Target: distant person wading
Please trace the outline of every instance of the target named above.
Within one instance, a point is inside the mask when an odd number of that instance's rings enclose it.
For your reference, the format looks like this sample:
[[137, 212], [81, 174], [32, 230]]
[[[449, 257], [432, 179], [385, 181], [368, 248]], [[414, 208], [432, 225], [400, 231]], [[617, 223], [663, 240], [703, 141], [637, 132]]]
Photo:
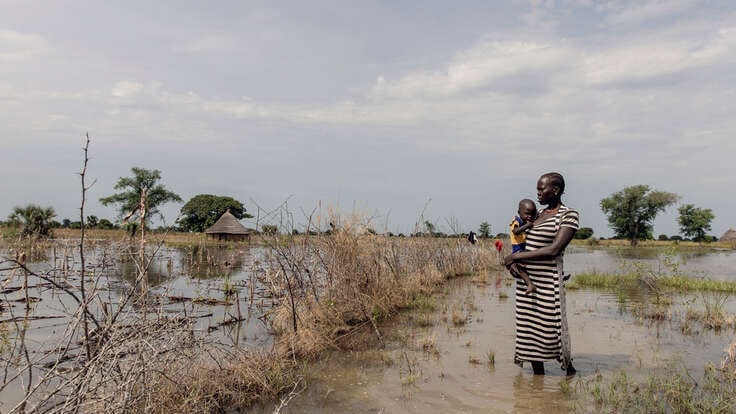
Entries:
[[563, 270], [563, 253], [579, 226], [578, 212], [569, 208], [562, 203], [561, 197], [565, 190], [565, 181], [561, 174], [552, 172], [542, 175], [537, 182], [537, 195], [539, 204], [547, 206], [539, 214], [526, 236], [526, 250], [508, 255], [504, 258], [505, 267], [510, 268], [516, 263], [524, 266], [537, 290], [532, 294], [525, 294], [527, 287], [522, 281], [517, 281], [515, 309], [516, 331], [514, 362], [521, 366], [526, 362], [531, 362], [534, 373], [540, 375], [544, 374], [544, 361], [557, 360], [568, 375], [574, 375], [576, 371], [572, 364], [570, 340], [567, 324], [565, 300], [565, 284], [567, 280]]

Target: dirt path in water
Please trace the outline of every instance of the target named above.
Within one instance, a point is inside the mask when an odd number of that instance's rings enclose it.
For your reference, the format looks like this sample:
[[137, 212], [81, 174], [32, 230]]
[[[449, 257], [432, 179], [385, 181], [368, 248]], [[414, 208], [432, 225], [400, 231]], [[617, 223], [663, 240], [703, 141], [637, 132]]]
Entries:
[[[718, 361], [729, 336], [704, 332], [684, 337], [673, 323], [644, 324], [636, 322], [631, 314], [620, 311], [615, 294], [586, 290], [568, 291], [568, 316], [571, 332], [574, 361], [578, 376], [566, 378], [556, 362], [546, 362], [547, 376], [533, 376], [529, 366], [521, 368], [512, 363], [514, 340], [514, 290], [499, 270], [489, 274], [450, 280], [432, 300], [434, 310], [417, 310], [404, 312], [382, 329], [386, 338], [385, 349], [329, 354], [323, 361], [311, 364], [309, 386], [280, 409], [282, 413], [322, 412], [327, 413], [474, 413], [515, 412], [552, 414], [570, 412], [572, 398], [562, 390], [567, 386], [578, 387], [600, 375], [610, 377], [623, 369], [633, 377], [643, 377], [652, 368], [673, 357], [681, 358], [689, 366], [700, 371], [706, 361]], [[274, 407], [263, 407], [262, 412], [273, 412]]]

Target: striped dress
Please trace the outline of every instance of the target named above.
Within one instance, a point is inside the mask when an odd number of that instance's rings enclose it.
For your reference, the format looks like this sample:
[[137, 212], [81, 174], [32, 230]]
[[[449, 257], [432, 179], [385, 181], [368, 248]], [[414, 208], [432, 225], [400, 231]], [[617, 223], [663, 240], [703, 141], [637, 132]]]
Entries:
[[[527, 260], [523, 262], [532, 281], [536, 285], [537, 291], [531, 294], [525, 294], [526, 284], [518, 279], [516, 289], [516, 337], [514, 361], [521, 366], [524, 361], [540, 361], [557, 360], [562, 363], [562, 368], [566, 369], [570, 361], [570, 343], [565, 310], [565, 296], [562, 252], [556, 258], [548, 259]], [[526, 235], [526, 251], [532, 251], [550, 245], [555, 238], [560, 227], [568, 227], [578, 230], [579, 219], [577, 211], [561, 205], [556, 215], [551, 216], [535, 226]]]

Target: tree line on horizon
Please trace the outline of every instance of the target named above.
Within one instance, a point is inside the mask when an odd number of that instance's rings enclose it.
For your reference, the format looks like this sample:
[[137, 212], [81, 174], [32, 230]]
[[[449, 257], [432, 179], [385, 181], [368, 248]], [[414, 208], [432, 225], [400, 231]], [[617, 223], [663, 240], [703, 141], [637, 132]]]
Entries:
[[[629, 240], [632, 246], [636, 246], [639, 240], [653, 240], [653, 222], [656, 216], [681, 199], [679, 195], [674, 193], [655, 190], [646, 185], [635, 185], [627, 187], [604, 198], [600, 202], [601, 209], [607, 217], [608, 225], [614, 232], [612, 239], [618, 239]], [[716, 237], [706, 233], [712, 230], [711, 223], [715, 216], [711, 209], [697, 207], [693, 204], [684, 204], [677, 209], [679, 214], [677, 221], [680, 227], [680, 232], [686, 238], [676, 235], [669, 237], [663, 234], [658, 236], [658, 240], [684, 240], [688, 238], [693, 241], [700, 242], [706, 242], [717, 241]], [[590, 239], [594, 233], [593, 229], [589, 227], [580, 227], [575, 235], [575, 239]], [[486, 221], [479, 226], [479, 237], [489, 237], [490, 227]]]
[[[119, 178], [114, 187], [118, 192], [98, 200], [105, 206], [116, 205], [118, 212], [117, 223], [90, 214], [84, 221], [65, 219], [61, 222], [55, 221], [56, 214], [53, 208], [29, 204], [23, 207], [15, 207], [4, 224], [23, 227], [21, 236], [47, 237], [53, 228], [88, 228], [113, 229], [125, 225], [128, 231], [135, 232], [140, 219], [140, 205], [143, 193], [146, 226], [151, 217], [158, 216], [163, 218], [158, 208], [165, 203], [183, 201], [179, 195], [167, 189], [161, 182], [161, 170], [131, 167], [132, 176]], [[614, 239], [626, 239], [635, 247], [639, 240], [653, 239], [653, 222], [657, 215], [681, 199], [678, 194], [655, 190], [646, 185], [633, 185], [614, 193], [600, 201], [600, 207], [606, 216], [610, 227], [614, 232]], [[198, 194], [185, 203], [180, 210], [181, 215], [172, 228], [186, 232], [202, 232], [213, 224], [228, 210], [238, 219], [251, 218], [242, 202], [231, 197], [206, 194]], [[692, 204], [684, 204], [678, 208], [678, 222], [681, 234], [695, 242], [714, 241], [715, 237], [707, 234], [711, 229], [711, 223], [715, 216], [711, 209], [697, 207]], [[443, 236], [429, 220], [423, 223], [426, 232], [417, 232], [417, 235]], [[478, 238], [492, 238], [490, 223], [481, 222], [478, 231]], [[581, 227], [576, 234], [576, 239], [588, 239], [595, 233], [591, 227]], [[262, 230], [266, 233], [278, 234], [278, 227], [271, 225], [264, 225]], [[659, 240], [683, 240], [680, 236], [659, 235]], [[507, 233], [499, 233], [494, 237], [505, 237]]]

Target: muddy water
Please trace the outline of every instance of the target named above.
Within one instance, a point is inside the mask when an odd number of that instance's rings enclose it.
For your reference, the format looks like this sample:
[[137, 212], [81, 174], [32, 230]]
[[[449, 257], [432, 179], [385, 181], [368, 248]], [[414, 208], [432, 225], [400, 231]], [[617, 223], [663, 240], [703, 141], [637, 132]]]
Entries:
[[572, 246], [567, 249], [565, 256], [565, 263], [566, 271], [574, 273], [585, 272], [615, 273], [621, 271], [625, 268], [624, 263], [640, 263], [665, 273], [671, 273], [671, 269], [662, 264], [668, 254], [677, 267], [678, 271], [685, 275], [696, 277], [706, 277], [718, 280], [736, 280], [736, 251], [721, 249], [708, 249], [685, 251], [678, 251], [674, 253], [668, 253], [666, 249], [656, 248], [639, 248], [633, 249], [628, 247], [612, 248], [598, 248], [583, 246]]
[[[254, 275], [254, 269], [262, 259], [264, 252], [262, 248], [241, 246], [241, 248], [151, 249], [148, 253], [152, 260], [148, 271], [152, 312], [157, 311], [176, 317], [185, 317], [193, 322], [195, 332], [222, 346], [268, 347], [274, 341], [262, 316], [275, 303], [269, 290]], [[32, 275], [27, 276], [28, 292], [21, 289], [24, 283], [23, 271], [0, 270], [0, 329], [0, 367], [15, 366], [8, 358], [10, 350], [7, 345], [12, 346], [22, 331], [30, 353], [38, 366], [55, 358], [57, 346], [65, 335], [78, 305], [70, 295], [55, 288], [48, 281]], [[90, 305], [94, 312], [100, 312], [101, 303], [114, 311], [136, 277], [137, 267], [126, 252], [107, 242], [86, 252], [86, 293], [94, 291], [95, 300]], [[28, 266], [32, 271], [69, 288], [79, 297], [80, 263], [74, 241], [61, 241], [47, 251], [38, 253], [29, 258]], [[7, 375], [0, 382], [8, 381], [0, 390], [0, 412], [6, 411], [23, 397], [24, 378]], [[14, 324], [12, 318], [29, 318], [26, 322]], [[38, 378], [46, 371], [34, 369], [33, 377]], [[72, 343], [72, 347], [81, 347], [78, 336]], [[8, 251], [0, 252], [0, 257], [13, 257]], [[26, 292], [31, 306], [26, 310]], [[235, 317], [241, 322], [228, 323]], [[226, 285], [232, 294], [225, 294]], [[2, 334], [8, 335], [7, 343]]]
[[[430, 312], [414, 311], [402, 313], [397, 320], [384, 327], [386, 343], [385, 349], [346, 353], [332, 353], [324, 360], [312, 366], [310, 385], [281, 412], [370, 413], [494, 413], [515, 412], [552, 414], [569, 412], [572, 406], [590, 403], [573, 401], [563, 390], [567, 385], [579, 388], [599, 375], [610, 377], [623, 370], [634, 377], [643, 378], [651, 370], [664, 364], [684, 364], [699, 375], [707, 361], [720, 361], [724, 349], [733, 339], [733, 329], [716, 333], [696, 326], [691, 335], [682, 335], [678, 318], [664, 322], [640, 321], [624, 310], [617, 297], [609, 293], [586, 290], [568, 291], [568, 317], [571, 333], [574, 363], [579, 375], [566, 378], [557, 363], [546, 362], [547, 376], [533, 376], [529, 365], [521, 368], [512, 363], [514, 340], [513, 289], [498, 271], [482, 277], [456, 279], [449, 282], [435, 302], [437, 310]], [[464, 326], [453, 322], [452, 308], [461, 310], [466, 317]], [[734, 305], [729, 302], [727, 312], [734, 313]], [[489, 363], [489, 352], [495, 356], [495, 363]], [[584, 407], [583, 412], [593, 412], [595, 407]], [[682, 303], [689, 298], [676, 298], [675, 303]]]
[[[568, 312], [577, 377], [567, 379], [555, 363], [546, 363], [547, 376], [533, 376], [529, 367], [520, 368], [512, 363], [514, 336], [513, 314], [514, 290], [501, 271], [489, 274], [452, 280], [434, 297], [435, 311], [406, 311], [382, 327], [385, 343], [384, 349], [334, 354], [311, 366], [309, 385], [280, 412], [356, 412], [361, 413], [384, 412], [542, 412], [546, 414], [569, 412], [573, 400], [560, 388], [578, 387], [599, 375], [610, 376], [623, 369], [631, 375], [643, 377], [653, 368], [673, 359], [699, 373], [706, 362], [720, 360], [724, 347], [734, 338], [733, 329], [716, 333], [694, 324], [691, 334], [683, 335], [679, 318], [663, 322], [640, 321], [626, 309], [648, 299], [639, 292], [632, 292], [623, 304], [615, 292], [586, 290], [568, 291]], [[274, 303], [266, 288], [252, 277], [265, 251], [258, 248], [192, 250], [188, 249], [164, 249], [158, 252], [150, 271], [153, 293], [163, 299], [166, 309], [196, 317], [197, 329], [228, 345], [266, 347], [273, 341], [260, 317]], [[572, 247], [565, 256], [567, 272], [615, 272], [621, 270], [622, 260], [643, 262], [656, 266], [662, 261], [661, 252]], [[688, 253], [676, 257], [683, 273], [736, 281], [736, 251], [712, 251], [705, 254]], [[111, 258], [100, 253], [88, 256], [89, 266], [105, 278], [100, 280], [101, 294], [114, 302], [136, 271], [123, 257]], [[33, 313], [44, 315], [65, 315], [75, 304], [48, 287], [36, 287], [29, 294], [42, 300], [33, 303]], [[52, 343], [68, 322], [62, 318], [30, 322], [28, 338], [38, 344]], [[62, 255], [60, 249], [34, 261], [30, 266], [39, 273], [76, 265], [73, 249], [66, 249]], [[173, 297], [226, 300], [223, 289], [227, 283], [238, 293], [229, 305], [171, 301]], [[675, 297], [673, 311], [681, 313], [686, 306], [702, 307], [698, 295]], [[1, 296], [16, 315], [22, 315], [24, 304], [11, 301], [23, 295], [18, 291]], [[223, 326], [220, 322], [236, 314], [239, 302], [244, 322]], [[10, 387], [0, 392], [0, 401], [8, 403], [16, 391]], [[733, 297], [726, 302], [726, 313], [736, 313]], [[70, 276], [55, 275], [75, 285], [79, 282], [72, 272]], [[494, 355], [495, 364], [488, 364], [489, 353]], [[43, 281], [30, 279], [32, 287]], [[272, 413], [274, 407], [266, 407], [261, 410]], [[6, 287], [20, 283], [19, 278]]]
[[[240, 246], [239, 248], [212, 247], [194, 248], [155, 248], [148, 252], [152, 259], [147, 273], [151, 296], [167, 313], [188, 315], [195, 323], [195, 329], [217, 337], [225, 343], [267, 347], [272, 341], [267, 327], [260, 318], [275, 303], [268, 288], [254, 278], [254, 267], [259, 265], [265, 250], [259, 247]], [[87, 283], [87, 291], [95, 290], [101, 301], [115, 304], [135, 280], [138, 269], [132, 259], [114, 248], [106, 247], [86, 253], [87, 272], [94, 275]], [[28, 267], [33, 271], [47, 276], [62, 284], [79, 287], [79, 257], [73, 243], [66, 241], [29, 262]], [[31, 314], [38, 316], [67, 316], [77, 305], [71, 297], [60, 292], [41, 279], [31, 276], [28, 280], [30, 298], [33, 302]], [[52, 341], [56, 334], [61, 334], [68, 318], [36, 320], [28, 326], [29, 339], [41, 342]], [[4, 287], [0, 299], [11, 308], [5, 313], [23, 316], [25, 304], [20, 302], [26, 296], [22, 290], [13, 291], [23, 284], [21, 273], [17, 273]], [[222, 325], [224, 320], [239, 316], [241, 323]], [[0, 279], [5, 279], [11, 272], [0, 272]], [[232, 295], [224, 294], [227, 285]]]

